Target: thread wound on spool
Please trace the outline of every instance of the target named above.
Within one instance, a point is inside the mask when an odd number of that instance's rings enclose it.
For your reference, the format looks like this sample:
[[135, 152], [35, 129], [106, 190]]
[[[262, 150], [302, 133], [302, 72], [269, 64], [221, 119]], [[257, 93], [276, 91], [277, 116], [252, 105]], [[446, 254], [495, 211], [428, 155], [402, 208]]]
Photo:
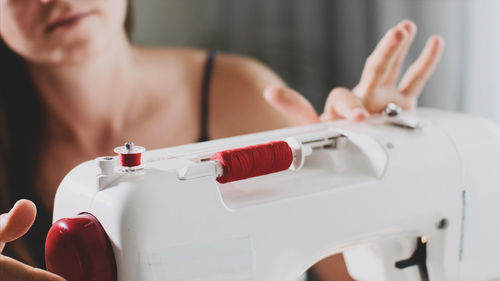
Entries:
[[285, 170], [289, 168], [293, 160], [293, 152], [287, 143], [283, 141], [276, 141], [268, 143], [229, 150], [219, 152], [213, 155], [211, 159], [220, 162], [223, 168], [223, 175], [216, 180], [220, 183], [225, 183], [249, 178], [277, 172]]
[[133, 154], [119, 154], [119, 158], [121, 166], [124, 167], [135, 167], [141, 165], [141, 153], [137, 153]]
[[123, 146], [114, 148], [114, 152], [118, 154], [119, 156], [120, 165], [123, 167], [128, 168], [135, 168], [141, 166], [141, 157], [142, 153], [146, 150], [145, 148], [141, 146], [137, 146], [132, 142], [128, 142]]

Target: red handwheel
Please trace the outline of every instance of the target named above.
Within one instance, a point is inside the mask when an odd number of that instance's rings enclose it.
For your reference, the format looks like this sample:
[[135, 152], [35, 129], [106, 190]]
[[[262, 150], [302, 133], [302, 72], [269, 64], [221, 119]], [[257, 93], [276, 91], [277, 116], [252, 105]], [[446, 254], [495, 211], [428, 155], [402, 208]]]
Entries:
[[97, 219], [91, 214], [84, 213], [72, 218], [62, 219], [54, 223], [48, 233], [45, 248], [45, 254], [47, 270], [63, 277], [68, 281], [117, 281], [117, 271], [115, 259], [110, 242], [103, 228]]

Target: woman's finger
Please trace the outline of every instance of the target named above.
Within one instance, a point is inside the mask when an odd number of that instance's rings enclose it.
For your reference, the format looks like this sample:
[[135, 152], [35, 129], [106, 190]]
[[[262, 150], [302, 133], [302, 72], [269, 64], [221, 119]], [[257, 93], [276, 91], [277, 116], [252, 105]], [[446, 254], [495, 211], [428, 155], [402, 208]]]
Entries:
[[265, 99], [275, 108], [297, 124], [301, 125], [316, 123], [320, 121], [318, 115], [310, 102], [299, 93], [292, 89], [282, 86], [273, 86], [265, 89], [264, 94]]
[[444, 48], [444, 41], [441, 37], [434, 35], [429, 38], [419, 57], [408, 69], [402, 79], [398, 88], [401, 93], [410, 96], [418, 96], [438, 63]]
[[15, 260], [11, 258], [0, 255], [0, 281], [24, 281], [28, 280], [33, 281], [64, 281], [65, 279], [49, 272], [40, 269], [34, 268]]
[[408, 35], [405, 29], [400, 26], [397, 26], [389, 30], [379, 43], [371, 55], [367, 58], [358, 87], [364, 95], [373, 93], [377, 86], [381, 84], [387, 76], [390, 68], [396, 58], [396, 56], [399, 52], [405, 39]]
[[405, 59], [407, 55], [409, 49], [414, 40], [415, 36], [417, 32], [417, 27], [415, 23], [406, 19], [401, 22], [397, 25], [405, 29], [408, 35], [405, 39], [400, 50], [395, 59], [392, 66], [390, 66], [389, 74], [387, 76], [383, 84], [388, 85], [394, 85], [399, 76]]
[[2, 248], [5, 243], [10, 242], [17, 239], [25, 234], [29, 229], [33, 223], [35, 219], [36, 215], [36, 207], [32, 201], [26, 200], [18, 200], [10, 212], [6, 214], [2, 214], [0, 217], [0, 243]]
[[327, 99], [324, 112], [320, 117], [321, 121], [327, 121], [336, 119], [343, 118], [354, 121], [359, 122], [366, 120], [369, 116], [368, 112], [363, 105], [362, 100], [349, 90], [345, 88], [336, 88], [332, 90]]

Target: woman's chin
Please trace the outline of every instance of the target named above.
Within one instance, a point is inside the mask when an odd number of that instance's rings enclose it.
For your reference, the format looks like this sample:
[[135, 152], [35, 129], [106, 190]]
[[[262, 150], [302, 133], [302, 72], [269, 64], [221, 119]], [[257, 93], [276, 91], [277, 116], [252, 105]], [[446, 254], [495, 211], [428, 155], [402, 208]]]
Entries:
[[75, 64], [82, 63], [86, 61], [96, 54], [102, 49], [101, 44], [87, 40], [74, 40], [73, 42], [64, 44], [60, 43], [54, 46], [33, 52], [28, 52], [30, 53], [21, 55], [30, 63], [41, 65], [54, 65]]
[[77, 64], [82, 63], [89, 59], [89, 58], [93, 52], [92, 52], [91, 48], [81, 44], [77, 44], [79, 45], [59, 49], [52, 51], [48, 59], [48, 63], [53, 65], [70, 64]]
[[[32, 63], [54, 65], [69, 64], [77, 64], [82, 63], [98, 55], [106, 52], [122, 39], [126, 40], [125, 32], [121, 26], [115, 27], [107, 26], [99, 21], [97, 17], [91, 17], [81, 22], [72, 26], [65, 26], [52, 30], [51, 32], [40, 37], [36, 44], [31, 45], [28, 53], [22, 56]], [[119, 34], [121, 30], [124, 34]]]
[[86, 36], [83, 34], [78, 34], [81, 36], [76, 36], [73, 34], [72, 38], [64, 38], [64, 40], [59, 40], [50, 45], [45, 51], [41, 51], [37, 57], [32, 59], [35, 62], [45, 64], [59, 65], [64, 64], [76, 64], [83, 63], [103, 52], [110, 47], [109, 39], [104, 36], [98, 36], [95, 34], [92, 36]]
[[93, 54], [106, 47], [107, 37], [102, 31], [93, 26], [91, 19], [81, 23], [76, 26], [68, 28], [63, 27], [59, 30], [55, 30], [46, 38], [48, 42], [47, 47], [47, 54], [46, 58], [49, 62], [57, 64], [64, 63], [75, 63], [83, 61]]

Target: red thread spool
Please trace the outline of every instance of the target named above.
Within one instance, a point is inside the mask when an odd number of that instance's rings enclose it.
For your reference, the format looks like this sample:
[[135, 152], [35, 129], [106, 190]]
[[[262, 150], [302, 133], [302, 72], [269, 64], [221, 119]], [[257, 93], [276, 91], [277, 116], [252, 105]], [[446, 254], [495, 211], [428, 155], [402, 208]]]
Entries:
[[223, 168], [223, 175], [217, 178], [218, 183], [225, 183], [273, 173], [285, 170], [289, 168], [293, 160], [293, 152], [287, 143], [283, 141], [278, 141], [265, 144], [251, 146], [218, 152], [211, 157], [211, 159], [220, 162]]
[[119, 154], [119, 158], [121, 166], [124, 167], [133, 167], [141, 165], [141, 153], [138, 153], [134, 154]]
[[120, 163], [122, 167], [136, 167], [141, 165], [141, 158], [142, 154], [145, 150], [145, 148], [140, 146], [135, 146], [133, 142], [127, 142], [124, 146], [118, 147], [114, 149], [114, 152], [118, 154], [119, 156]]

